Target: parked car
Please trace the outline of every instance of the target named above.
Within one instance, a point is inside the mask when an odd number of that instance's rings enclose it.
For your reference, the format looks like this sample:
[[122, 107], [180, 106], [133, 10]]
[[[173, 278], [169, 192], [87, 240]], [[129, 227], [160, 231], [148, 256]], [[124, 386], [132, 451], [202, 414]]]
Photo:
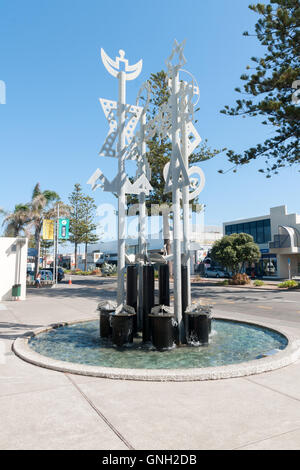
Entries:
[[211, 268], [206, 268], [205, 273], [206, 274], [204, 274], [206, 278], [210, 277], [221, 278], [219, 277], [229, 278], [230, 276], [230, 274], [226, 271], [220, 268], [215, 268], [209, 267]]
[[38, 272], [41, 274], [41, 280], [44, 281], [52, 281], [53, 279], [53, 272], [49, 269], [42, 269]]
[[[58, 268], [58, 274], [57, 279], [59, 283], [64, 277], [65, 277], [63, 268], [59, 267]], [[53, 267], [49, 267], [49, 268], [46, 269], [50, 271], [51, 271], [51, 272], [53, 278]]]
[[108, 264], [113, 265], [117, 265], [118, 259], [118, 254], [116, 253], [101, 253], [100, 257], [97, 260], [95, 264], [96, 264], [96, 267], [101, 268], [103, 264], [107, 263]]

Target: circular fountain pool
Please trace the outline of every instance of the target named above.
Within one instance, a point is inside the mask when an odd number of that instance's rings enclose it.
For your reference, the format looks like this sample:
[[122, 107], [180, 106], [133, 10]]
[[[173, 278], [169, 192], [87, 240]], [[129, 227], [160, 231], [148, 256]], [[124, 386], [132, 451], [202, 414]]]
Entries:
[[132, 379], [139, 380], [201, 380], [243, 376], [275, 369], [294, 362], [296, 358], [294, 349], [285, 335], [281, 333], [260, 325], [224, 319], [214, 319], [212, 323], [212, 333], [209, 346], [197, 347], [185, 346], [162, 352], [148, 349], [142, 346], [140, 339], [136, 340], [131, 348], [118, 349], [99, 337], [99, 321], [95, 320], [65, 324], [38, 331], [26, 338], [18, 338], [14, 345], [14, 350], [18, 356], [32, 363], [45, 367], [66, 372], [103, 377]]
[[116, 349], [108, 342], [99, 337], [98, 321], [93, 321], [63, 326], [38, 335], [32, 338], [29, 343], [30, 347], [39, 354], [63, 361], [96, 366], [123, 368], [152, 369], [170, 369], [207, 367], [238, 363], [255, 359], [271, 351], [284, 349], [287, 344], [287, 339], [279, 333], [267, 329], [252, 325], [221, 320], [214, 320], [212, 326], [213, 328], [209, 346], [205, 347], [188, 347], [175, 348], [168, 351], [160, 352], [143, 348], [140, 341], [136, 341], [132, 347]]

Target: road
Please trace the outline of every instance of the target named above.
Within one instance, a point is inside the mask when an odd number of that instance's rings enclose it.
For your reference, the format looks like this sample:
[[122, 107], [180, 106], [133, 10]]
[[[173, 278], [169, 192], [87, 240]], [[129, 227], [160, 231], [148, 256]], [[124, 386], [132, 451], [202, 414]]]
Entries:
[[[267, 318], [279, 322], [290, 323], [300, 328], [300, 291], [293, 291], [281, 290], [274, 286], [272, 289], [263, 288], [241, 287], [229, 287], [214, 285], [208, 282], [200, 283], [194, 282], [192, 285], [192, 300], [196, 302], [200, 300], [205, 303], [211, 304], [215, 310], [227, 312], [235, 312], [241, 316], [244, 314]], [[97, 301], [104, 298], [111, 299], [115, 299], [117, 284], [115, 278], [101, 278], [93, 276], [72, 276], [72, 286], [68, 286], [68, 278], [58, 285], [58, 289], [44, 289], [40, 291], [36, 289], [29, 289], [29, 295], [43, 294], [45, 296], [60, 298], [68, 298], [71, 291], [71, 297], [76, 298], [81, 297], [95, 301], [95, 308]]]

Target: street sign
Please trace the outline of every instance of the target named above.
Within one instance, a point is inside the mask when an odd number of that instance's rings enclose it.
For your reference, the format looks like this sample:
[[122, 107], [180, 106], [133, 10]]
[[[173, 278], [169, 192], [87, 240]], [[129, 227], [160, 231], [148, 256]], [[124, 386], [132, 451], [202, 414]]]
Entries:
[[58, 238], [66, 240], [69, 239], [69, 219], [64, 218], [60, 218], [62, 219], [59, 219], [59, 231]]
[[43, 219], [43, 239], [46, 240], [53, 240], [54, 238], [54, 221], [49, 219], [45, 219], [44, 221]]

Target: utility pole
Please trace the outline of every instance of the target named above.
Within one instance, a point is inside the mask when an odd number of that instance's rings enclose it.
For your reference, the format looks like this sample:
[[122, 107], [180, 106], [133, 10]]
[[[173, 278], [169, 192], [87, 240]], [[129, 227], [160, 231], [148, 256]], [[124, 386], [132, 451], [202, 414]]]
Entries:
[[59, 231], [59, 202], [57, 205], [57, 213], [56, 230], [56, 256], [55, 254], [56, 261], [55, 278], [55, 283], [57, 286], [58, 280], [58, 249]]
[[55, 286], [55, 281], [56, 263], [56, 221], [54, 221], [53, 238], [53, 282]]

